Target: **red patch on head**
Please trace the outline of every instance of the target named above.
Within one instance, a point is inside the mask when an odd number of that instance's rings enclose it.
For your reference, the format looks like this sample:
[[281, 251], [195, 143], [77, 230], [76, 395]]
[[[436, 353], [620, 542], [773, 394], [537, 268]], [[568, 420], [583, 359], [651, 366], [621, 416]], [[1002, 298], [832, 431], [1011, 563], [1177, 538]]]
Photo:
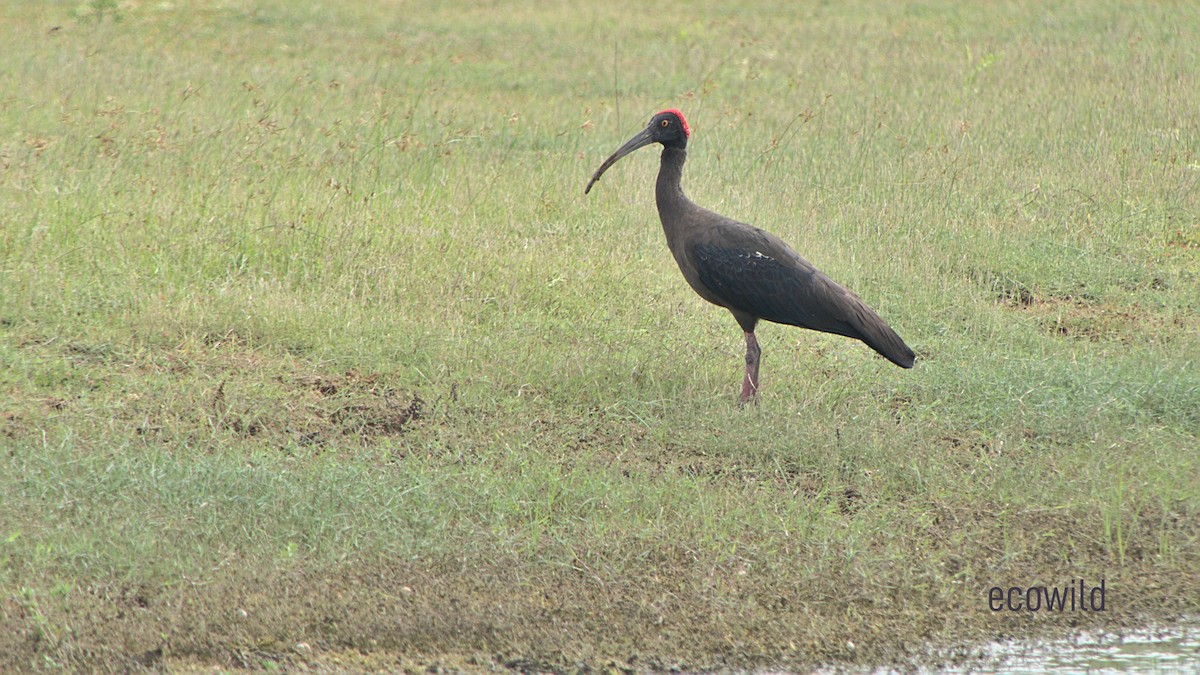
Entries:
[[686, 119], [681, 111], [673, 108], [674, 109], [668, 109], [661, 111], [657, 114], [669, 113], [674, 114], [681, 122], [686, 137], [690, 138], [690, 128]]

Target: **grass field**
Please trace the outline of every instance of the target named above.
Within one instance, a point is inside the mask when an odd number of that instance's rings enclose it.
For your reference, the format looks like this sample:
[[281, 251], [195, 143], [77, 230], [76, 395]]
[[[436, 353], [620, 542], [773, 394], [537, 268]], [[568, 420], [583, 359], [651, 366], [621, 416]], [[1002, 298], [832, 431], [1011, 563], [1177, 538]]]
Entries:
[[[0, 7], [0, 479], [0, 670], [246, 667], [653, 670], [912, 663], [928, 649], [1002, 636], [1167, 622], [1200, 611], [1200, 8], [1191, 3], [1038, 3], [422, 2], [15, 0]], [[736, 407], [744, 344], [734, 319], [693, 295], [669, 256], [654, 208], [655, 150], [627, 157], [585, 198], [585, 181], [608, 154], [664, 107], [681, 107], [694, 128], [684, 188], [697, 203], [774, 232], [877, 309], [920, 355], [915, 370], [899, 370], [854, 341], [771, 324], [761, 326], [764, 390], [758, 406]], [[991, 612], [989, 587], [1061, 585], [1106, 579], [1106, 612]]]

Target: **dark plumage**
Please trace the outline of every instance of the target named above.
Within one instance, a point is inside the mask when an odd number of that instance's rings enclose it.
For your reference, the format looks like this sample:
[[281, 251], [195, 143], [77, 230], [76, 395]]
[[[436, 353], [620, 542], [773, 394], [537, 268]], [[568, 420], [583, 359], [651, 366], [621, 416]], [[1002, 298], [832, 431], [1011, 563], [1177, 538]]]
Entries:
[[774, 235], [697, 206], [684, 195], [680, 184], [690, 130], [681, 112], [673, 109], [655, 114], [648, 126], [616, 151], [599, 167], [585, 189], [586, 194], [608, 168], [626, 155], [643, 146], [658, 142], [664, 146], [656, 187], [656, 202], [669, 248], [689, 285], [705, 300], [730, 310], [744, 332], [747, 346], [746, 371], [740, 398], [743, 403], [758, 395], [760, 350], [753, 330], [760, 319], [856, 338], [900, 367], [912, 368], [916, 355], [883, 320], [854, 294], [825, 275]]

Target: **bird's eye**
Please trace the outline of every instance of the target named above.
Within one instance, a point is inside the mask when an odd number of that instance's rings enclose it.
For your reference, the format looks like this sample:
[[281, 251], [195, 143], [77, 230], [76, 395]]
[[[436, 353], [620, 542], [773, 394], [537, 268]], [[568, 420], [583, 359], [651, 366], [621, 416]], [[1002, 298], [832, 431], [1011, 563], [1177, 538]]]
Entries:
[[669, 126], [670, 122], [668, 122], [670, 121], [665, 119], [661, 121], [660, 125], [665, 128]]

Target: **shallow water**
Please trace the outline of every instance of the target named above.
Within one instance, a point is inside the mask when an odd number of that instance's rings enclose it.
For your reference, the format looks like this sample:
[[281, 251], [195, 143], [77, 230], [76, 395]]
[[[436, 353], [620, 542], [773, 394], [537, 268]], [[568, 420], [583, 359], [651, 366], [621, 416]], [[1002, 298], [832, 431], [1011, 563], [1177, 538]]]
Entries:
[[1087, 673], [1091, 674], [1140, 673], [1200, 673], [1200, 625], [1149, 628], [1115, 633], [1100, 631], [1086, 631], [1067, 639], [1051, 641], [1002, 641], [983, 646], [983, 660], [970, 665], [953, 667], [936, 672], [980, 674]]
[[[1138, 673], [1173, 675], [1177, 673], [1200, 674], [1200, 621], [1190, 620], [1184, 625], [1112, 632], [1100, 631], [1085, 631], [1061, 640], [1004, 640], [978, 646], [970, 650], [974, 658], [963, 664], [931, 668], [921, 668], [917, 671], [927, 675], [947, 673], [953, 675], [1028, 675], [1048, 673], [1107, 675]], [[880, 675], [897, 671], [893, 669], [858, 670], [842, 668], [820, 668], [817, 673], [823, 675], [850, 673]]]

